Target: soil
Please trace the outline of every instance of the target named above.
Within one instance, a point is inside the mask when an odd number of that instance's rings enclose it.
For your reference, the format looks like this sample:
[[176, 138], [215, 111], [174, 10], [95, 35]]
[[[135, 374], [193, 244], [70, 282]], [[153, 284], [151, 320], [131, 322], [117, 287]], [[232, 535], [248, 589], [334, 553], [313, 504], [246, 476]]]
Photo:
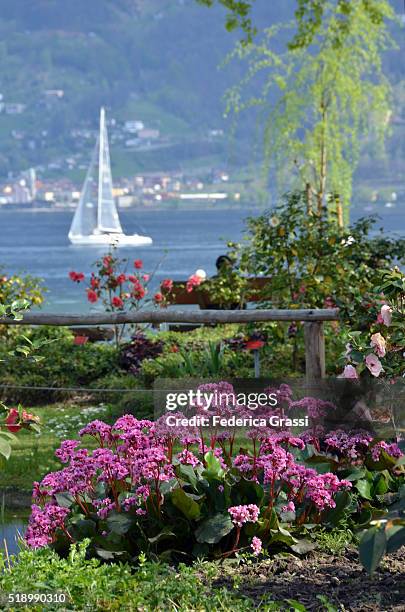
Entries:
[[354, 612], [405, 612], [405, 546], [398, 551], [384, 558], [380, 566], [371, 578], [359, 563], [357, 550], [348, 550], [340, 555], [332, 556], [325, 553], [315, 552], [301, 559], [291, 555], [280, 556], [251, 565], [238, 566], [224, 565], [221, 578], [216, 581], [214, 586], [220, 587], [224, 586], [232, 590], [236, 575], [239, 583], [238, 592], [251, 598], [259, 605], [263, 596], [271, 594], [271, 600], [276, 601], [291, 599], [296, 600], [305, 605], [308, 611], [324, 611], [328, 609], [317, 596], [322, 595], [339, 610]]

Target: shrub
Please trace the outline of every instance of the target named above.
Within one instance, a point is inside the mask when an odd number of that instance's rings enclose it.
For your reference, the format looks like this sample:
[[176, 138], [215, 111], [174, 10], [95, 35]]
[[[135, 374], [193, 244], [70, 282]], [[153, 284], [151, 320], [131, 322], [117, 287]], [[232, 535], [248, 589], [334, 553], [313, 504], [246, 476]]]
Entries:
[[[111, 426], [95, 420], [79, 432], [80, 436], [90, 435], [98, 447], [90, 453], [78, 440], [66, 440], [55, 454], [67, 467], [49, 474], [34, 489], [34, 503], [27, 533], [27, 542], [33, 547], [51, 545], [62, 554], [66, 554], [71, 544], [89, 536], [91, 554], [106, 560], [134, 560], [142, 551], [155, 558], [184, 560], [200, 557], [223, 558], [242, 550], [275, 549], [289, 547], [296, 552], [308, 551], [312, 545], [301, 538], [308, 524], [330, 525], [334, 527], [342, 520], [367, 520], [362, 503], [366, 502], [371, 516], [382, 494], [399, 489], [403, 476], [395, 477], [393, 466], [402, 454], [396, 445], [379, 442], [368, 435], [331, 433], [315, 440], [313, 430], [301, 438], [286, 431], [253, 428], [247, 431], [247, 448], [242, 448], [234, 455], [235, 433], [167, 425], [163, 417], [155, 423], [125, 414]], [[286, 410], [306, 405], [312, 418], [318, 416], [328, 408], [328, 403], [310, 397], [294, 403], [289, 387], [283, 385], [277, 392]], [[219, 390], [233, 392], [227, 383], [219, 383]], [[220, 415], [229, 414], [229, 407], [223, 405]], [[314, 468], [322, 465], [321, 474]]]

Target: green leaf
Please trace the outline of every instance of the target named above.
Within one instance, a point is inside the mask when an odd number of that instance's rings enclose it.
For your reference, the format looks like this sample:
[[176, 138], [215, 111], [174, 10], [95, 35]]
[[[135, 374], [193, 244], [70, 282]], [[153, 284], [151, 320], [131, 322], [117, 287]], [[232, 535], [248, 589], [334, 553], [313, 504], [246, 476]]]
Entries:
[[96, 525], [93, 520], [85, 519], [81, 519], [74, 522], [70, 527], [73, 537], [78, 540], [81, 540], [85, 538], [91, 538], [96, 535]]
[[197, 519], [200, 515], [200, 508], [199, 504], [182, 489], [177, 487], [171, 494], [171, 500], [174, 506], [176, 506], [188, 519], [192, 520]]
[[363, 498], [371, 500], [372, 499], [371, 490], [371, 485], [369, 481], [365, 480], [358, 480], [355, 485], [355, 487], [359, 493]]
[[363, 566], [370, 574], [373, 573], [378, 566], [386, 550], [386, 534], [384, 528], [376, 527], [372, 527], [365, 532], [361, 538], [359, 547], [360, 559]]
[[176, 534], [172, 532], [168, 526], [165, 526], [160, 533], [153, 537], [147, 539], [152, 544], [160, 542], [160, 541], [169, 539], [176, 538]]
[[305, 554], [313, 550], [317, 547], [315, 543], [305, 539], [302, 539], [291, 545], [291, 549], [298, 554]]
[[205, 459], [206, 466], [204, 471], [203, 476], [208, 479], [219, 479], [219, 480], [223, 478], [225, 473], [221, 466], [219, 459], [218, 459], [211, 450], [205, 454], [204, 460]]
[[135, 520], [127, 514], [115, 512], [108, 516], [107, 520], [107, 524], [110, 530], [114, 533], [118, 535], [125, 535], [131, 528]]
[[212, 544], [218, 543], [221, 539], [230, 533], [234, 527], [229, 514], [218, 513], [212, 517], [203, 521], [195, 531], [195, 535], [198, 542]]
[[178, 469], [179, 474], [182, 478], [188, 482], [196, 489], [197, 487], [197, 477], [192, 466], [190, 465], [180, 465]]
[[405, 545], [405, 524], [401, 525], [395, 525], [387, 529], [386, 530], [386, 540], [387, 538], [386, 552], [389, 553], [395, 552], [397, 550], [402, 546]]

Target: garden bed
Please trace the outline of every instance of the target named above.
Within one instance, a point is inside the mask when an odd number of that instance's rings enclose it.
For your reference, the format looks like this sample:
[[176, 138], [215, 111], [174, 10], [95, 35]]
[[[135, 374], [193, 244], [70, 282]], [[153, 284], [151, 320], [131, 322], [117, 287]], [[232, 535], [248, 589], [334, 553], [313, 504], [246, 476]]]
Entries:
[[273, 559], [265, 560], [254, 565], [244, 565], [237, 568], [230, 562], [222, 567], [220, 577], [213, 582], [213, 586], [231, 589], [237, 584], [239, 593], [249, 598], [257, 605], [270, 593], [273, 600], [280, 601], [291, 599], [299, 601], [308, 610], [324, 610], [328, 608], [321, 603], [323, 598], [338, 608], [355, 612], [365, 611], [378, 612], [386, 610], [399, 612], [405, 610], [405, 548], [403, 547], [384, 561], [373, 577], [369, 576], [359, 563], [358, 553], [357, 549], [348, 549], [339, 554], [333, 555], [322, 552], [314, 552], [302, 559], [290, 555], [284, 556], [280, 555]]

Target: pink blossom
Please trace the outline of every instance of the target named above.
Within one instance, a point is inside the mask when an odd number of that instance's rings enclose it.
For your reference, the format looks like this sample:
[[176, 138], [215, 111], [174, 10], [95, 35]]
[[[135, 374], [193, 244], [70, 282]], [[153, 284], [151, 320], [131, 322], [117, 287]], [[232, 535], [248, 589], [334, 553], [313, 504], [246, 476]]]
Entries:
[[261, 553], [262, 549], [262, 543], [261, 539], [255, 536], [252, 539], [251, 546], [254, 555], [257, 556]]
[[288, 512], [295, 512], [295, 505], [293, 501], [289, 501], [286, 505], [281, 508], [281, 510], [283, 513]]
[[242, 527], [244, 523], [250, 522], [254, 523], [257, 522], [259, 515], [259, 509], [257, 505], [253, 504], [247, 505], [241, 505], [228, 508], [228, 511], [231, 516], [232, 522], [238, 527]]
[[346, 365], [343, 371], [344, 372], [337, 377], [339, 378], [354, 379], [358, 379], [359, 377], [356, 369], [354, 366], [349, 364], [350, 365]]
[[194, 288], [199, 286], [201, 283], [203, 279], [199, 276], [195, 274], [190, 276], [186, 284], [186, 291], [190, 293], [191, 292], [192, 292]]
[[378, 358], [375, 354], [370, 354], [366, 356], [365, 362], [367, 367], [371, 373], [374, 377], [378, 377], [383, 370], [382, 364]]
[[392, 321], [392, 309], [389, 305], [385, 304], [381, 307], [381, 310], [380, 312], [383, 323], [387, 326], [390, 326]]
[[383, 336], [379, 333], [374, 333], [371, 337], [371, 342], [370, 346], [374, 348], [375, 348], [376, 352], [379, 357], [384, 357], [386, 353], [386, 342]]

